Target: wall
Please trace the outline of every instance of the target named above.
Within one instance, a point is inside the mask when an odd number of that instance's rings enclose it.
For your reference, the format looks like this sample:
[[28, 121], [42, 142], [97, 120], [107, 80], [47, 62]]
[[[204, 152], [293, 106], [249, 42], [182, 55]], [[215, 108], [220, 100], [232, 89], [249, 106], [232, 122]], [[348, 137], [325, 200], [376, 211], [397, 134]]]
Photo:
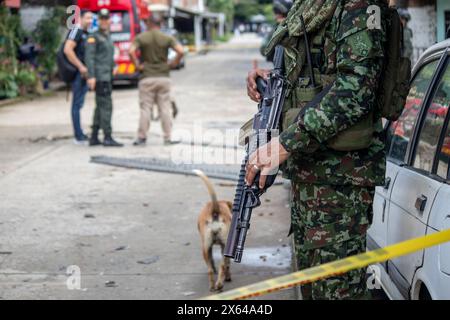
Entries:
[[411, 15], [411, 19], [409, 26], [413, 32], [413, 43], [414, 53], [413, 62], [417, 61], [421, 53], [439, 40], [439, 41], [443, 40], [445, 33], [445, 25], [443, 8], [450, 10], [450, 0], [411, 0], [407, 1], [397, 0], [390, 0], [390, 5], [396, 5], [399, 7], [407, 7]]
[[203, 12], [205, 8], [204, 7], [204, 1], [202, 0], [172, 0], [172, 4], [175, 6], [176, 6], [194, 11], [199, 12]]
[[47, 11], [46, 7], [42, 6], [22, 6], [19, 12], [20, 12], [21, 21], [23, 26], [25, 30], [30, 31], [30, 32], [34, 30], [38, 21], [42, 19]]
[[432, 5], [421, 7], [409, 7], [408, 9], [411, 15], [411, 21], [409, 22], [409, 26], [412, 30], [413, 34], [414, 62], [417, 61], [418, 57], [429, 47], [437, 42], [436, 21], [436, 7]]

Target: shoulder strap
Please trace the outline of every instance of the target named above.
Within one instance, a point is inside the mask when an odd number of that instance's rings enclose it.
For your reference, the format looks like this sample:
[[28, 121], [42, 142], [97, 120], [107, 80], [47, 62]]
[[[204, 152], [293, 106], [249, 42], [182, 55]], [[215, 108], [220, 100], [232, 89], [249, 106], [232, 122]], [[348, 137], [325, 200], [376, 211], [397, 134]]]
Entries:
[[310, 101], [303, 107], [295, 119], [295, 123], [299, 121], [300, 119], [304, 117], [305, 114], [308, 109], [316, 107], [330, 91], [334, 84], [334, 80], [333, 82], [329, 84], [319, 93]]

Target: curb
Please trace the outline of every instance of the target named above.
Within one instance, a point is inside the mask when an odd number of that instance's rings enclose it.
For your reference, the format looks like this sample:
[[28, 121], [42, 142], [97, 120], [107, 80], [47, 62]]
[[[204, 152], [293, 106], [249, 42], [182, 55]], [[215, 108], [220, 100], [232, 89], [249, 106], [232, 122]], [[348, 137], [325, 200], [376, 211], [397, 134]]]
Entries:
[[31, 94], [23, 96], [19, 96], [15, 98], [11, 98], [2, 100], [0, 100], [0, 108], [3, 107], [10, 106], [24, 102], [30, 101], [53, 96], [55, 93], [65, 87], [65, 85], [62, 85], [58, 83], [52, 88], [50, 89], [41, 94]]

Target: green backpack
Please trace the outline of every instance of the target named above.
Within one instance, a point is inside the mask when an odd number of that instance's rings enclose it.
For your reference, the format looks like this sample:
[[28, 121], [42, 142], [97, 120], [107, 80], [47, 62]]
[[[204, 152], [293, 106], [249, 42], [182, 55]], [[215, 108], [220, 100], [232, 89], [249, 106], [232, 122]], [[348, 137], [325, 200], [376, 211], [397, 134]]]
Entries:
[[[403, 27], [398, 13], [395, 7], [389, 7], [386, 12], [387, 16], [385, 55], [385, 62], [377, 91], [376, 108], [378, 115], [391, 121], [396, 121], [400, 116], [404, 108], [410, 88], [411, 70], [411, 62], [409, 58], [402, 57], [403, 41]], [[328, 142], [328, 146], [334, 150], [343, 151], [352, 151], [368, 148], [372, 142], [374, 129], [374, 112], [371, 112], [367, 117], [352, 127], [340, 133]]]
[[[386, 23], [387, 37], [385, 47], [385, 64], [380, 78], [376, 101], [376, 112], [372, 112], [365, 118], [355, 125], [340, 133], [335, 137], [329, 140], [327, 144], [329, 148], [339, 151], [354, 151], [368, 148], [371, 144], [373, 139], [374, 125], [374, 114], [392, 121], [397, 120], [402, 113], [410, 87], [411, 69], [411, 62], [409, 58], [402, 57], [403, 37], [403, 30], [400, 18], [395, 7], [389, 7], [386, 12], [387, 16]], [[320, 102], [323, 96], [331, 89], [331, 84], [327, 88], [313, 99], [310, 104], [312, 106]], [[298, 116], [300, 116], [306, 112], [308, 104]]]

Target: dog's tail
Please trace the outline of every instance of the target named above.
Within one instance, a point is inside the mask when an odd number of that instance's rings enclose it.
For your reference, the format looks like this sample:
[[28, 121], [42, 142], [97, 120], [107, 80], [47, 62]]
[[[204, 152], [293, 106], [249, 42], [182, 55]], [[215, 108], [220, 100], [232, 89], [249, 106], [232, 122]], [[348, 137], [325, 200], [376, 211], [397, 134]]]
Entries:
[[211, 200], [213, 207], [213, 212], [218, 213], [219, 211], [219, 205], [217, 200], [217, 196], [212, 183], [206, 175], [200, 170], [193, 170], [193, 172], [201, 178], [205, 184], [208, 190], [208, 192], [211, 198]]

